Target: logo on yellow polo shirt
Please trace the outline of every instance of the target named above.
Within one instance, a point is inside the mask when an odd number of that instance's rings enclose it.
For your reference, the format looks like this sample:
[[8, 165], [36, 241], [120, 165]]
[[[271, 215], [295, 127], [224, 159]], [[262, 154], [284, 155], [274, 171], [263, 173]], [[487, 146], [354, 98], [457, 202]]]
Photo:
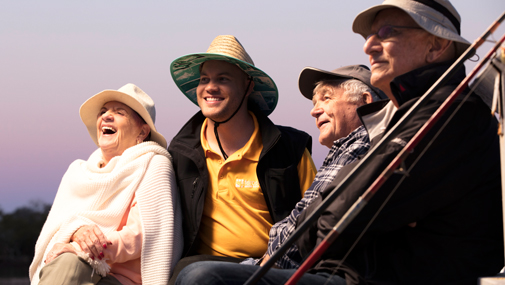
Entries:
[[236, 179], [235, 186], [237, 188], [259, 188], [260, 186], [258, 181], [253, 181], [242, 179]]

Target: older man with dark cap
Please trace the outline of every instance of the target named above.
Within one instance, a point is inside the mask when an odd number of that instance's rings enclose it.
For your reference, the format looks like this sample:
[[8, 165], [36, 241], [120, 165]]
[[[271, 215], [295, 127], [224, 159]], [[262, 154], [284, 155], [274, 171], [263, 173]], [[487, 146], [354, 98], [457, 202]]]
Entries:
[[[476, 284], [478, 276], [495, 275], [503, 266], [503, 239], [501, 204], [499, 153], [496, 121], [480, 98], [473, 93], [465, 100], [461, 96], [404, 162], [402, 169], [389, 179], [323, 255], [310, 272], [303, 275], [298, 284], [322, 284], [327, 282], [337, 284]], [[449, 1], [387, 0], [383, 4], [372, 7], [360, 13], [354, 21], [353, 30], [366, 38], [364, 50], [370, 57], [372, 75], [371, 83], [385, 92], [390, 101], [369, 104], [357, 110], [370, 136], [372, 148], [400, 119], [437, 80], [470, 44], [460, 36], [460, 17]], [[362, 193], [366, 190], [460, 82], [466, 73], [461, 69], [438, 90], [404, 127], [398, 129], [394, 137], [370, 162], [331, 205], [325, 210], [314, 225], [295, 243], [304, 259], [316, 247]], [[333, 181], [297, 218], [297, 225], [302, 224], [335, 186], [339, 185], [355, 167], [356, 161], [342, 168]], [[245, 278], [243, 272], [222, 272], [217, 266], [205, 272], [209, 284], [220, 279], [222, 285]], [[292, 270], [271, 269], [262, 279], [263, 284], [282, 284], [292, 275]], [[456, 108], [460, 108], [442, 130], [442, 126]]]
[[[327, 185], [333, 180], [340, 169], [367, 152], [370, 146], [368, 135], [356, 112], [357, 108], [371, 102], [386, 98], [384, 93], [370, 84], [370, 70], [365, 65], [350, 65], [335, 69], [331, 72], [311, 67], [307, 67], [302, 70], [299, 77], [299, 88], [302, 95], [313, 102], [314, 106], [310, 113], [315, 119], [316, 125], [320, 132], [319, 142], [330, 149], [312, 184], [304, 194], [304, 198], [297, 204], [289, 216], [274, 225], [270, 230], [268, 251], [263, 259], [263, 263], [278, 249], [294, 230], [296, 225], [296, 218]], [[292, 246], [283, 257], [275, 263], [279, 268], [297, 268], [301, 261], [296, 246]]]

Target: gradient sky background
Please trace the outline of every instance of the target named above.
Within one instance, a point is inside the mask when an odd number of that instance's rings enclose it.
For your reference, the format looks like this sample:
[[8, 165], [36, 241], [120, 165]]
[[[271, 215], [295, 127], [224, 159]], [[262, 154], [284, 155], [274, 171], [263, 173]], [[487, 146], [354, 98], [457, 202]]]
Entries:
[[[297, 85], [298, 74], [306, 65], [328, 70], [346, 65], [360, 63], [369, 65], [368, 58], [362, 51], [364, 39], [351, 31], [352, 21], [359, 12], [382, 1], [361, 0], [357, 1], [316, 0], [308, 1], [223, 0], [219, 1], [132, 1], [128, 0], [44, 1], [2, 0], [0, 7], [0, 147], [0, 208], [6, 213], [37, 200], [51, 204], [60, 181], [69, 164], [76, 159], [87, 159], [96, 148], [79, 117], [78, 111], [81, 104], [91, 96], [105, 89], [117, 89], [127, 83], [135, 83], [154, 99], [157, 109], [156, 127], [169, 141], [198, 108], [182, 95], [171, 79], [169, 67], [173, 60], [185, 54], [205, 51], [215, 36], [222, 34], [233, 34], [240, 40], [258, 67], [268, 73], [275, 81], [281, 93], [277, 107], [270, 117], [277, 124], [293, 126], [309, 133], [313, 138], [313, 154], [316, 167], [320, 166], [328, 150], [317, 142], [319, 133], [309, 112], [313, 104], [299, 93]], [[462, 17], [462, 35], [472, 43], [505, 9], [505, 0], [472, 1], [453, 0]], [[477, 52], [482, 56], [488, 51], [492, 44], [487, 44]], [[504, 34], [505, 27], [500, 27], [495, 34], [496, 40]]]

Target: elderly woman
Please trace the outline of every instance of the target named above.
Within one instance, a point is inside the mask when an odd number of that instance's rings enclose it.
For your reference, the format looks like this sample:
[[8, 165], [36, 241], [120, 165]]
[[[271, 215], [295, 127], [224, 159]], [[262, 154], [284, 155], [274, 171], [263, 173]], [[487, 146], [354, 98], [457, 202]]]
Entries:
[[80, 115], [93, 140], [99, 147], [86, 161], [76, 160], [69, 167], [62, 180], [50, 212], [36, 244], [35, 255], [29, 271], [31, 284], [166, 284], [173, 268], [180, 257], [183, 246], [180, 209], [170, 154], [166, 151], [167, 141], [154, 127], [155, 109], [152, 99], [134, 84], [128, 84], [117, 90], [105, 90], [88, 99], [80, 108]]

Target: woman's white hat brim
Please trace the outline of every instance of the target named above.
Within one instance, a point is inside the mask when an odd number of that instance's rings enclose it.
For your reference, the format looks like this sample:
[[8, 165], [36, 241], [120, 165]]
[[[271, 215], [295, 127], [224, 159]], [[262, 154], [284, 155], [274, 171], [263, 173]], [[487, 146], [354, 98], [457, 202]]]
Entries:
[[151, 131], [151, 140], [156, 142], [166, 149], [167, 147], [167, 141], [156, 129], [154, 124], [155, 118], [155, 109], [153, 100], [139, 88], [133, 84], [127, 84], [118, 90], [105, 90], [98, 93], [90, 98], [81, 105], [79, 113], [82, 121], [86, 126], [89, 133], [94, 142], [98, 147], [97, 132], [97, 126], [96, 126], [98, 114], [105, 103], [115, 101], [125, 104], [140, 115], [149, 126]]
[[450, 20], [441, 13], [430, 7], [415, 1], [399, 0], [385, 0], [382, 4], [371, 7], [359, 13], [354, 20], [352, 27], [353, 31], [361, 35], [366, 39], [371, 33], [371, 27], [376, 16], [380, 11], [389, 8], [397, 8], [402, 10], [407, 14], [422, 28], [428, 32], [438, 37], [454, 41], [456, 45], [456, 52], [458, 56], [465, 52], [471, 44], [465, 39], [459, 35], [456, 28]]

